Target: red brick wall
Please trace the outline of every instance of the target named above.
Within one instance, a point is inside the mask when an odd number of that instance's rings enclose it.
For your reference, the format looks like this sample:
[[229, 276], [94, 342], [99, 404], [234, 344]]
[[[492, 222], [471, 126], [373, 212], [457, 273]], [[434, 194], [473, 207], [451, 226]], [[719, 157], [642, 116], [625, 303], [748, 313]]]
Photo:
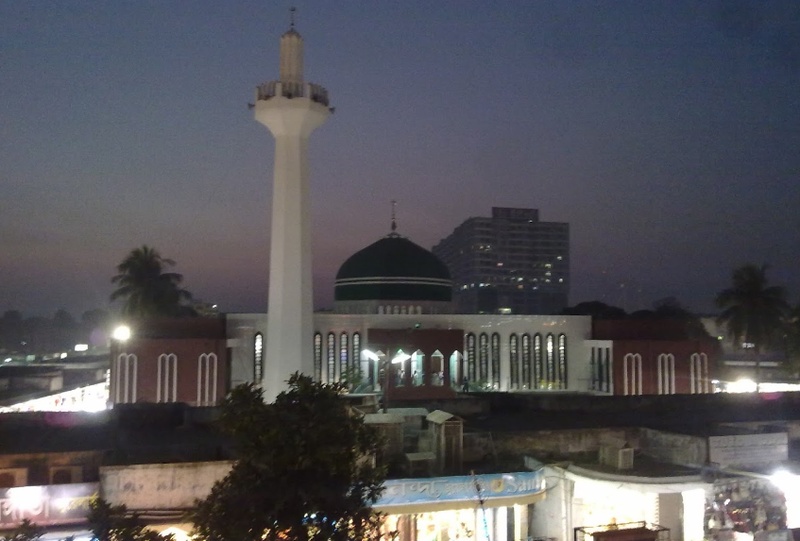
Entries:
[[[225, 396], [228, 390], [229, 356], [224, 339], [213, 339], [193, 338], [189, 339], [151, 338], [132, 338], [119, 349], [112, 348], [111, 401], [115, 402], [117, 377], [117, 358], [120, 353], [135, 354], [137, 359], [136, 382], [136, 402], [156, 402], [158, 395], [158, 359], [161, 354], [173, 354], [177, 357], [176, 401], [197, 405], [198, 391], [198, 359], [201, 355], [214, 353], [217, 357], [216, 396], [214, 403], [219, 403]], [[213, 381], [209, 380], [209, 388], [213, 388]], [[161, 402], [166, 401], [162, 393]]]
[[[691, 371], [690, 358], [693, 353], [705, 353], [708, 359], [708, 379], [714, 379], [716, 352], [715, 344], [711, 341], [693, 340], [670, 341], [666, 340], [615, 340], [613, 344], [613, 377], [615, 394], [625, 394], [624, 385], [625, 355], [630, 354], [637, 354], [641, 356], [641, 375], [642, 389], [640, 394], [659, 394], [658, 377], [658, 358], [660, 354], [670, 354], [674, 356], [675, 394], [686, 394], [691, 393]], [[629, 369], [628, 376], [629, 383], [633, 378]]]

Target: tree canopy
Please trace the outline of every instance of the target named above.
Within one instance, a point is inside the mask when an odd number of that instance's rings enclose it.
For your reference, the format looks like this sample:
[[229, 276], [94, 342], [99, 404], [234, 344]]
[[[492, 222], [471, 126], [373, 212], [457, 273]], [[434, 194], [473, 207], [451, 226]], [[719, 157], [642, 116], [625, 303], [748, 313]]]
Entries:
[[715, 304], [722, 310], [717, 320], [725, 326], [737, 344], [748, 343], [758, 351], [775, 344], [782, 334], [786, 317], [789, 311], [785, 288], [778, 286], [770, 286], [766, 277], [767, 265], [746, 264], [734, 270], [732, 274], [732, 285], [718, 293]]
[[90, 510], [87, 519], [94, 538], [99, 541], [173, 541], [173, 535], [162, 535], [155, 531], [148, 529], [136, 513], [129, 513], [125, 505], [113, 506], [103, 499], [94, 499], [90, 504]]
[[377, 537], [381, 516], [370, 507], [380, 495], [385, 474], [371, 459], [380, 445], [377, 433], [352, 411], [341, 395], [342, 385], [316, 383], [309, 377], [294, 373], [288, 381], [289, 388], [278, 396], [273, 404], [264, 404], [261, 389], [251, 384], [235, 388], [222, 405], [221, 428], [232, 437], [238, 458], [228, 476], [215, 484], [209, 496], [197, 503], [191, 517], [195, 525], [194, 534], [204, 540], [269, 541], [326, 541], [365, 540]]
[[166, 269], [175, 265], [173, 260], [162, 257], [158, 251], [146, 245], [144, 245], [131, 251], [116, 268], [118, 273], [110, 280], [118, 286], [109, 297], [112, 302], [118, 299], [124, 300], [122, 314], [137, 317], [166, 316], [173, 317], [190, 314], [191, 309], [183, 303], [192, 299], [188, 291], [179, 287], [184, 278], [180, 273], [166, 272]]

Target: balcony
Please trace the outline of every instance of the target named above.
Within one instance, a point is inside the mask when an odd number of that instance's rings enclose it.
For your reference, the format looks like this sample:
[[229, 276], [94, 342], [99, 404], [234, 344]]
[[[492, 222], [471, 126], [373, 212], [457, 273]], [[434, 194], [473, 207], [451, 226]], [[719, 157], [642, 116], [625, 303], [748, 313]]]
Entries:
[[329, 104], [328, 94], [326, 89], [320, 85], [312, 83], [301, 83], [274, 81], [270, 81], [257, 86], [256, 100], [267, 100], [279, 96], [290, 99], [295, 98], [307, 98], [316, 103], [318, 103], [327, 107]]

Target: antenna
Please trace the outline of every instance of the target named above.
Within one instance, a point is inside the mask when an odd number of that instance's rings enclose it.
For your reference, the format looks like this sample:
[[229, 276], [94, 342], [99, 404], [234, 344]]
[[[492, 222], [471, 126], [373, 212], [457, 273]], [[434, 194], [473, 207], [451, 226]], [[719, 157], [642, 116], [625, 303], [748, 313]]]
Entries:
[[391, 231], [393, 235], [396, 231], [397, 227], [396, 220], [396, 200], [392, 200], [391, 203], [392, 207], [391, 220]]
[[293, 5], [289, 10], [290, 12], [290, 29], [294, 31], [295, 23], [295, 15], [296, 9]]

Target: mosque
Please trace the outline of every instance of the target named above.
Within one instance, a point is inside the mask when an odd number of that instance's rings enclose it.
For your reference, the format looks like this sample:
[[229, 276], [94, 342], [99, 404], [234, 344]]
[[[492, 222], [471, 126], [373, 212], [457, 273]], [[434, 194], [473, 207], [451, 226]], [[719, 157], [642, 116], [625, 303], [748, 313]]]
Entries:
[[383, 392], [388, 399], [424, 399], [453, 396], [457, 391], [568, 391], [629, 394], [691, 392], [709, 392], [709, 348], [700, 343], [674, 351], [675, 344], [662, 343], [663, 351], [642, 353], [633, 344], [623, 345], [615, 368], [614, 341], [595, 339], [589, 316], [469, 314], [453, 313], [451, 276], [446, 266], [432, 253], [399, 234], [393, 213], [390, 233], [349, 257], [336, 274], [334, 312], [312, 312], [307, 152], [311, 133], [331, 114], [327, 91], [321, 86], [303, 81], [303, 40], [293, 25], [280, 42], [280, 79], [258, 86], [255, 118], [268, 127], [275, 139], [274, 185], [268, 314], [228, 314], [227, 336], [230, 347], [230, 384], [260, 380], [268, 400], [280, 393], [289, 374], [298, 371], [311, 374], [321, 382], [346, 381], [352, 389]]
[[268, 314], [227, 314], [211, 335], [189, 321], [184, 332], [173, 322], [170, 334], [146, 328], [127, 343], [112, 343], [111, 402], [168, 401], [200, 405], [218, 404], [230, 388], [245, 382], [259, 382], [268, 401], [274, 400], [294, 372], [306, 373], [323, 382], [346, 382], [351, 391], [379, 393], [389, 402], [453, 397], [464, 391], [547, 392], [638, 395], [711, 392], [714, 345], [675, 334], [648, 340], [622, 329], [598, 331], [590, 316], [455, 313], [450, 271], [435, 255], [398, 233], [394, 212], [389, 233], [347, 259], [336, 274], [333, 312], [313, 312], [308, 155], [311, 134], [333, 113], [325, 87], [305, 81], [303, 71], [303, 40], [293, 25], [280, 39], [280, 78], [257, 86], [254, 108], [256, 120], [265, 125], [275, 139], [274, 177]]

